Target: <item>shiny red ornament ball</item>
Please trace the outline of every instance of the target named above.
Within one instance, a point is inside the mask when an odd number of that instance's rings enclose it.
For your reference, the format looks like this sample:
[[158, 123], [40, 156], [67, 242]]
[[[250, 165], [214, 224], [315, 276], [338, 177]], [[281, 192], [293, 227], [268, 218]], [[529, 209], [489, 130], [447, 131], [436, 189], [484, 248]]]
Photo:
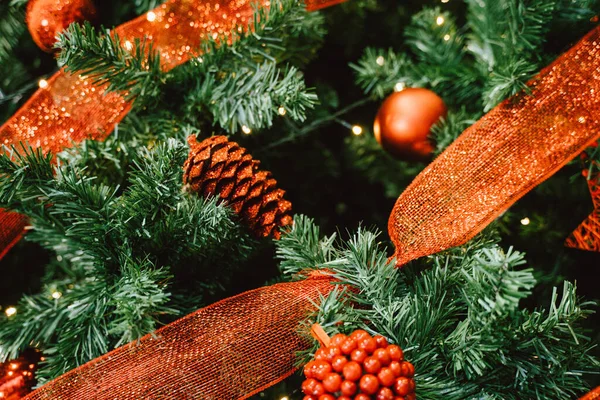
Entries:
[[385, 99], [380, 108], [375, 119], [373, 130], [376, 139], [386, 151], [398, 158], [411, 161], [424, 161], [430, 157], [434, 148], [428, 138], [432, 126], [442, 117], [446, 115], [447, 109], [442, 99], [432, 91], [422, 88], [409, 88], [392, 94]]
[[337, 334], [330, 339], [328, 347], [321, 347], [315, 354], [314, 360], [305, 365], [304, 372], [306, 379], [302, 384], [302, 390], [305, 395], [304, 400], [378, 400], [395, 399], [415, 400], [414, 365], [404, 360], [403, 352], [399, 346], [388, 343], [386, 339], [381, 336], [372, 337], [369, 333], [363, 330], [358, 330], [349, 335]]
[[73, 22], [81, 23], [87, 20], [93, 20], [96, 15], [96, 9], [91, 0], [30, 0], [27, 7], [26, 18], [27, 25], [33, 40], [43, 51], [50, 52], [54, 51], [53, 47], [56, 41], [56, 37], [67, 28]]

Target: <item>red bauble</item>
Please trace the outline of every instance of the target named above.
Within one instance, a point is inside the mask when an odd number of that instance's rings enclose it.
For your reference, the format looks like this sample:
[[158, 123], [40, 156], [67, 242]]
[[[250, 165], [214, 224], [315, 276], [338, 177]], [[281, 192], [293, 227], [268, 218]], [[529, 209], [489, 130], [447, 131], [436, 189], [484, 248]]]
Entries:
[[305, 395], [304, 400], [329, 400], [333, 399], [342, 400], [382, 400], [393, 399], [399, 396], [406, 400], [413, 398], [415, 386], [413, 378], [414, 368], [408, 361], [403, 361], [403, 352], [399, 346], [388, 344], [387, 340], [380, 336], [372, 337], [368, 332], [361, 330], [356, 331], [348, 336], [337, 334], [330, 339], [322, 328], [313, 326], [313, 331], [322, 343], [322, 347], [316, 351], [314, 360], [305, 365], [304, 372], [307, 379], [302, 383], [302, 390]]
[[53, 48], [57, 36], [67, 28], [71, 23], [76, 22], [81, 23], [87, 20], [93, 20], [96, 14], [96, 10], [91, 0], [30, 0], [27, 7], [26, 22], [31, 35], [35, 43], [43, 50], [47, 52], [53, 52]]
[[386, 151], [399, 158], [407, 160], [427, 160], [433, 152], [434, 147], [428, 139], [432, 125], [447, 113], [446, 107], [442, 99], [432, 91], [421, 88], [409, 88], [392, 94], [385, 99], [379, 110], [374, 123], [374, 134], [376, 139]]

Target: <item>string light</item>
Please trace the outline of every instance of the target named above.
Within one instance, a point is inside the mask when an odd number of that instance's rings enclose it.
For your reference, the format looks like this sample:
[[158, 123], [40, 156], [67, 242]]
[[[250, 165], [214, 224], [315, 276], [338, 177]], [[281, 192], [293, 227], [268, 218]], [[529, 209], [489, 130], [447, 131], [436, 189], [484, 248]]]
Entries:
[[446, 41], [449, 41], [450, 40], [450, 36], [451, 35], [448, 34], [444, 35], [443, 39]]
[[47, 19], [43, 19], [41, 22], [41, 25], [45, 27], [49, 25], [49, 21]]
[[450, 1], [448, 0], [441, 0], [442, 3], [447, 3]]
[[441, 26], [445, 21], [443, 17], [444, 16], [438, 16], [436, 19], [436, 24], [439, 26]]
[[133, 44], [128, 40], [126, 41], [125, 42], [125, 48], [129, 51], [131, 51], [133, 48]]
[[289, 400], [289, 397], [288, 396], [284, 396], [279, 400]]
[[248, 126], [244, 125], [243, 124], [242, 129], [243, 133], [247, 134], [251, 134], [252, 131]]
[[43, 79], [40, 79], [38, 83], [38, 84], [41, 89], [45, 89], [47, 88], [49, 84], [48, 84], [47, 80]]
[[278, 111], [279, 115], [283, 116], [285, 115], [287, 111], [286, 110], [283, 106], [280, 106], [278, 109]]
[[522, 225], [529, 225], [530, 223], [530, 219], [527, 217], [524, 218], [520, 220], [522, 221], [520, 221]]
[[58, 298], [62, 297], [62, 293], [57, 291], [54, 291], [51, 296], [55, 299], [60, 299]]
[[357, 135], [361, 135], [363, 131], [362, 127], [358, 126], [359, 125], [355, 125], [351, 127], [353, 128], [351, 129], [353, 134], [359, 136]]
[[11, 306], [12, 307], [8, 307], [5, 311], [5, 313], [9, 318], [17, 313], [17, 309], [16, 308]]
[[383, 56], [379, 56], [378, 58], [377, 56], [376, 63], [381, 66], [384, 64], [385, 60]]
[[13, 370], [16, 370], [19, 366], [19, 364], [17, 363], [10, 363], [9, 368]]
[[149, 11], [146, 16], [148, 21], [150, 22], [154, 22], [155, 21], [157, 17], [155, 13], [153, 11]]
[[394, 87], [394, 90], [397, 92], [399, 92], [405, 89], [406, 86], [404, 82], [397, 82]]

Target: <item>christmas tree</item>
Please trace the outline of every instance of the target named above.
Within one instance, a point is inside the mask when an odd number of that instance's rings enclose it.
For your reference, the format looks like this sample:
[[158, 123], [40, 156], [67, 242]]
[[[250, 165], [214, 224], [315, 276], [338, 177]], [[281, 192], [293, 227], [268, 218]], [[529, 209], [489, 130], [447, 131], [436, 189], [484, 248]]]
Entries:
[[[582, 397], [598, 384], [600, 324], [597, 314], [600, 238], [600, 154], [597, 131], [598, 2], [590, 0], [489, 0], [382, 1], [272, 0], [267, 2], [172, 0], [167, 1], [13, 0], [0, 4], [0, 140], [4, 146], [0, 156], [0, 306], [0, 398], [19, 398], [37, 386], [29, 398], [159, 398], [388, 399], [561, 399]], [[332, 337], [319, 345], [307, 328], [317, 322]]]

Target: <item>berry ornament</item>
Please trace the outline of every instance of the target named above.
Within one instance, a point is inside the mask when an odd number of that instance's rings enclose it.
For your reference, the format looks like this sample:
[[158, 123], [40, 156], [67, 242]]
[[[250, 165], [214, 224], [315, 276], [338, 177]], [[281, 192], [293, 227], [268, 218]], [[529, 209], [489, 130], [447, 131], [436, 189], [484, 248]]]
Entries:
[[388, 343], [384, 337], [378, 336], [373, 337], [367, 332], [363, 330], [356, 330], [351, 335], [337, 334], [330, 338], [319, 325], [315, 324], [312, 329], [312, 333], [321, 342], [321, 346], [315, 354], [314, 360], [309, 362], [304, 368], [304, 374], [306, 378], [301, 387], [304, 394], [304, 400], [327, 400], [331, 399], [342, 400], [415, 400], [414, 365], [404, 360], [403, 353], [399, 346]]
[[79, 23], [89, 20], [93, 20], [96, 14], [96, 10], [91, 0], [30, 0], [27, 7], [26, 18], [27, 25], [33, 40], [43, 51], [50, 52], [54, 51], [53, 47], [57, 36], [67, 28], [70, 24], [75, 22]]
[[375, 119], [373, 127], [375, 138], [386, 151], [398, 158], [411, 161], [426, 160], [430, 157], [434, 149], [428, 138], [431, 128], [441, 117], [445, 116], [447, 110], [443, 100], [432, 91], [421, 88], [409, 88], [392, 94], [385, 99], [380, 108]]

